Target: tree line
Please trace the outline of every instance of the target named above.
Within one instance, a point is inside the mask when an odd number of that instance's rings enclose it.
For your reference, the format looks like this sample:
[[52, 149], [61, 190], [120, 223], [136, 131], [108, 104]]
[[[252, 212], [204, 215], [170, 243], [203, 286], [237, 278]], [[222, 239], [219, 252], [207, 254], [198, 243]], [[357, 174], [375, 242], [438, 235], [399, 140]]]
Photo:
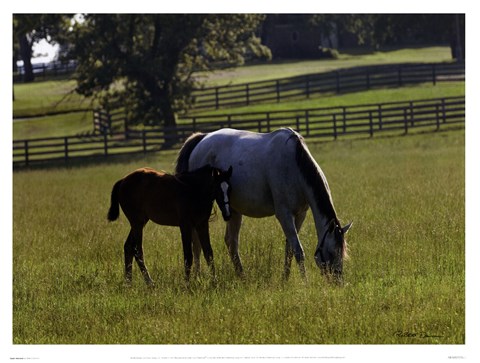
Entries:
[[176, 114], [188, 109], [193, 103], [192, 90], [201, 86], [201, 81], [194, 72], [213, 70], [220, 65], [227, 66], [240, 65], [251, 59], [271, 60], [273, 54], [262, 42], [262, 31], [265, 32], [265, 25], [272, 21], [297, 22], [317, 30], [326, 35], [348, 33], [355, 37], [357, 44], [377, 49], [387, 45], [401, 44], [413, 40], [426, 43], [450, 43], [453, 58], [465, 59], [465, 14], [282, 14], [48, 14], [13, 14], [14, 47], [13, 52], [14, 68], [18, 58], [24, 61], [24, 82], [35, 80], [31, 62], [33, 44], [41, 39], [61, 45], [61, 57], [77, 60], [78, 66], [74, 76], [77, 83], [75, 92], [90, 97], [107, 110], [123, 105], [127, 110], [128, 123], [161, 124], [171, 127], [176, 125]]

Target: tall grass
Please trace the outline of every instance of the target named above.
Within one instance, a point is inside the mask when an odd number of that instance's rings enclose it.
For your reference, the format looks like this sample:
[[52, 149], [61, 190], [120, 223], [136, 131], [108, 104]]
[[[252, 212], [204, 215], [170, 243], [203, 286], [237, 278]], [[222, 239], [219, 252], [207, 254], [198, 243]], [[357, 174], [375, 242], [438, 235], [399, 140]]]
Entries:
[[124, 215], [115, 224], [106, 221], [110, 192], [114, 182], [135, 168], [145, 165], [172, 171], [173, 152], [151, 155], [140, 161], [79, 167], [13, 172], [13, 338], [15, 344], [131, 344], [203, 343], [212, 344], [363, 344], [461, 344], [465, 342], [464, 187], [464, 131], [452, 131], [403, 137], [342, 141], [309, 145], [313, 155], [322, 167], [330, 184], [336, 208], [343, 222], [353, 220], [354, 224], [349, 234], [350, 258], [345, 264], [345, 287], [331, 286], [320, 274], [313, 260], [315, 230], [310, 213], [300, 234], [306, 252], [307, 282], [302, 281], [295, 265], [289, 282], [282, 281], [284, 237], [275, 218], [243, 220], [240, 250], [246, 272], [245, 281], [236, 278], [223, 241], [224, 224], [220, 217], [210, 224], [218, 281], [214, 286], [203, 262], [201, 275], [188, 286], [183, 282], [182, 251], [178, 229], [148, 224], [144, 233], [145, 259], [156, 285], [154, 289], [147, 289], [135, 265], [133, 286], [128, 287], [123, 284], [123, 243], [130, 229]]

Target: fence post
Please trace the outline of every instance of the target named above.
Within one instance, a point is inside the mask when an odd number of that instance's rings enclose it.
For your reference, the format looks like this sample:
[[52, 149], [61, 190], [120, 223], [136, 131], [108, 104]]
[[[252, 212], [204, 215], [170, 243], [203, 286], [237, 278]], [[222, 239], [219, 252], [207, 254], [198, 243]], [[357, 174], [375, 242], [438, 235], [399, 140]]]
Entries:
[[108, 156], [108, 142], [107, 133], [104, 133], [103, 135], [104, 141], [103, 139], [104, 143], [104, 155], [107, 156]]
[[401, 87], [402, 85], [402, 70], [401, 66], [399, 66], [398, 71], [398, 86]]
[[368, 91], [370, 88], [370, 76], [369, 71], [367, 68], [366, 75], [366, 87]]
[[442, 115], [443, 123], [446, 123], [446, 113], [445, 104], [445, 100], [446, 99], [442, 98]]
[[373, 114], [371, 110], [369, 112], [369, 131], [370, 137], [373, 137]]
[[436, 111], [436, 131], [439, 131], [440, 127], [440, 123], [439, 110], [439, 105], [437, 105], [439, 104], [435, 105]]
[[196, 116], [192, 117], [192, 132], [196, 132], [196, 117], [194, 117]]
[[29, 164], [29, 141], [27, 140], [24, 141], [25, 153], [25, 161], [27, 167]]
[[309, 110], [307, 110], [309, 109], [305, 110], [305, 117], [306, 131], [306, 135], [309, 136]]
[[411, 126], [414, 127], [414, 112], [413, 103], [411, 100], [409, 103], [410, 114], [410, 118]]
[[147, 144], [146, 131], [144, 128], [142, 131], [142, 141], [143, 151], [145, 155], [147, 151]]
[[436, 83], [436, 65], [434, 64], [432, 64], [432, 74], [433, 84], [435, 87]]
[[267, 112], [266, 114], [267, 130], [268, 134], [270, 131], [270, 112]]
[[250, 104], [249, 99], [249, 84], [247, 83], [245, 88], [246, 96], [246, 105], [248, 106]]
[[296, 119], [296, 131], [299, 132], [300, 132], [300, 118], [297, 114]]
[[113, 132], [112, 127], [112, 118], [110, 112], [108, 112], [108, 130], [111, 137]]
[[219, 91], [218, 87], [215, 87], [215, 108], [218, 109], [219, 109]]
[[340, 93], [340, 73], [337, 71], [335, 72], [336, 76], [336, 93]]
[[277, 103], [280, 102], [280, 89], [279, 80], [276, 80], [276, 95]]
[[408, 121], [407, 112], [407, 108], [404, 108], [404, 130], [406, 135], [408, 132]]
[[346, 106], [342, 107], [343, 113], [343, 133], [346, 133], [346, 107], [344, 107]]
[[378, 106], [378, 112], [379, 126], [379, 130], [382, 130], [383, 127], [382, 122], [382, 106], [380, 103]]
[[310, 96], [310, 80], [308, 75], [306, 75], [305, 78], [305, 84], [306, 88], [305, 93], [306, 91], [306, 97], [309, 98]]
[[68, 137], [64, 137], [64, 148], [65, 158], [65, 162], [67, 162], [69, 157], [68, 150]]
[[98, 131], [97, 130], [98, 116], [98, 112], [95, 108], [93, 111], [93, 124], [94, 132]]
[[337, 124], [336, 115], [335, 113], [331, 116], [333, 116], [333, 132], [334, 140], [337, 140]]

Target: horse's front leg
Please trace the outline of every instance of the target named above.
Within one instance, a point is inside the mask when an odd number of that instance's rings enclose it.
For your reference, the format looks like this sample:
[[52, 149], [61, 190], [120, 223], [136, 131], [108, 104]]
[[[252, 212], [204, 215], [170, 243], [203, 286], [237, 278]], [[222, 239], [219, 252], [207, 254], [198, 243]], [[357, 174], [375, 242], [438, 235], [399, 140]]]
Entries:
[[[286, 240], [285, 253], [284, 278], [286, 280], [288, 280], [290, 274], [291, 268], [291, 263], [294, 253], [292, 246], [288, 239]], [[297, 238], [301, 228], [305, 219], [307, 210], [306, 210], [299, 212], [295, 217], [294, 221], [296, 230]]]
[[209, 233], [209, 227], [208, 220], [196, 226], [196, 229], [198, 236], [203, 252], [205, 258], [208, 266], [209, 266], [213, 277], [215, 280], [215, 270], [213, 256], [213, 251], [211, 245]]
[[290, 270], [289, 261], [290, 263], [292, 251], [298, 264], [300, 272], [302, 278], [306, 278], [306, 272], [304, 262], [305, 257], [303, 248], [298, 237], [294, 216], [287, 210], [276, 210], [276, 216], [280, 223], [285, 235], [287, 240], [286, 247], [285, 270], [284, 276], [288, 278]]
[[226, 227], [225, 240], [229, 253], [230, 257], [235, 268], [237, 276], [242, 277], [244, 276], [242, 263], [239, 254], [239, 234], [242, 221], [242, 214], [237, 212], [232, 209], [231, 212], [231, 219], [227, 223]]
[[202, 250], [198, 235], [196, 229], [193, 229], [192, 239], [193, 257], [193, 264], [194, 276], [198, 276], [200, 272], [200, 255]]
[[189, 281], [190, 277], [193, 258], [192, 247], [192, 227], [190, 223], [181, 223], [180, 226], [181, 235], [183, 248], [184, 257], [185, 277], [185, 281]]

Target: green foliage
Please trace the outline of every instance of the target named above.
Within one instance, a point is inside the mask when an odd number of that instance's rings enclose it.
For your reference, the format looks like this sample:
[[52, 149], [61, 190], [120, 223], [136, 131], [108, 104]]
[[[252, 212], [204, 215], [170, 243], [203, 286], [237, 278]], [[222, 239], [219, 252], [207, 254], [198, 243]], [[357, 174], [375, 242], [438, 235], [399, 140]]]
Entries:
[[365, 45], [377, 49], [385, 46], [392, 45], [419, 43], [427, 44], [452, 43], [458, 34], [464, 50], [465, 43], [465, 14], [459, 14], [312, 14], [307, 17], [311, 26], [319, 28], [326, 34], [343, 34], [347, 33], [355, 35], [359, 45]]
[[32, 47], [35, 42], [45, 39], [49, 42], [54, 43], [62, 38], [62, 34], [71, 16], [64, 14], [13, 14], [13, 34], [14, 38], [13, 45], [13, 50], [14, 70], [15, 70], [17, 58], [21, 58], [24, 63], [24, 82], [31, 82], [35, 79], [31, 63], [32, 51]]
[[85, 22], [75, 24], [72, 34], [74, 46], [70, 54], [79, 61], [77, 73], [77, 92], [84, 95], [96, 97], [105, 108], [115, 108], [120, 103], [128, 109], [128, 118], [131, 123], [158, 124], [163, 121], [167, 127], [176, 124], [175, 114], [186, 109], [192, 102], [191, 91], [197, 84], [192, 75], [194, 71], [209, 70], [215, 63], [242, 64], [246, 56], [268, 56], [267, 50], [262, 46], [254, 33], [263, 16], [246, 14], [219, 15], [179, 14], [174, 15], [150, 14], [128, 14], [106, 15], [90, 14], [85, 16]]
[[[308, 282], [302, 283], [294, 261], [291, 280], [283, 283], [284, 236], [275, 218], [258, 219], [244, 218], [239, 249], [246, 269], [246, 280], [236, 278], [223, 241], [224, 223], [219, 217], [210, 225], [218, 280], [216, 287], [211, 284], [204, 261], [201, 276], [188, 287], [184, 283], [179, 229], [147, 224], [144, 235], [145, 261], [157, 284], [155, 289], [147, 289], [135, 265], [133, 287], [123, 285], [123, 243], [128, 233], [128, 223], [123, 215], [114, 224], [106, 221], [111, 189], [115, 181], [139, 166], [147, 165], [171, 171], [175, 153], [168, 151], [119, 163], [13, 173], [13, 343], [18, 344], [408, 344], [465, 344], [465, 198], [464, 131], [451, 131], [403, 137], [343, 141], [316, 144], [309, 142], [310, 151], [322, 167], [330, 184], [336, 208], [342, 221], [355, 221], [348, 237], [350, 259], [345, 264], [345, 287], [330, 286], [319, 272], [313, 259], [316, 241], [314, 224], [310, 212], [300, 234], [305, 249]], [[417, 333], [410, 338], [399, 333]], [[435, 337], [422, 337], [422, 332]]]

